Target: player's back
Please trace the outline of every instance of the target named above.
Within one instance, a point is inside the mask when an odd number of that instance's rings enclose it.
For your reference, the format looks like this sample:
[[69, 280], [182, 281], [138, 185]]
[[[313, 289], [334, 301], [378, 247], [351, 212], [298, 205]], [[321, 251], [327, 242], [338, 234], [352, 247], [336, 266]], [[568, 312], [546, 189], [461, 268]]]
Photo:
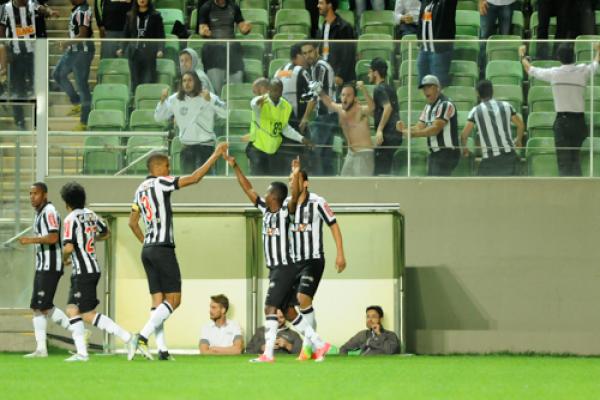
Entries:
[[65, 227], [64, 229], [63, 244], [73, 244], [72, 260], [73, 264], [73, 275], [100, 273], [100, 267], [96, 258], [96, 254], [95, 245], [97, 236], [105, 234], [108, 228], [104, 221], [98, 217], [95, 212], [86, 208], [73, 210], [65, 219], [64, 223]]

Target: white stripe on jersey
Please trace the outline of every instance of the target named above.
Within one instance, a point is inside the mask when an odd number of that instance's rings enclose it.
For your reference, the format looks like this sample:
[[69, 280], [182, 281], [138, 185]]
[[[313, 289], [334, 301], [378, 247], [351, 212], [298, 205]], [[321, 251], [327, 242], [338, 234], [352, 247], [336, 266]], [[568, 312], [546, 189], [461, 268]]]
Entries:
[[266, 265], [269, 267], [276, 267], [282, 265], [288, 265], [288, 258], [291, 262], [294, 258], [290, 244], [288, 228], [289, 220], [289, 215], [286, 203], [275, 213], [268, 210], [264, 199], [258, 197], [255, 206], [260, 210], [263, 215], [262, 233]]
[[85, 208], [73, 210], [65, 219], [64, 226], [63, 244], [71, 243], [73, 246], [73, 251], [71, 254], [74, 275], [85, 274], [100, 273], [100, 267], [95, 254], [95, 236], [104, 234], [108, 229], [106, 224], [91, 210]]
[[[61, 225], [61, 221], [60, 216], [52, 203], [49, 202], [36, 214], [33, 225], [33, 232], [37, 237], [46, 236], [51, 233], [57, 233], [60, 237]], [[36, 271], [49, 271], [62, 272], [62, 259], [61, 244], [60, 239], [56, 244], [52, 245], [36, 244]]]

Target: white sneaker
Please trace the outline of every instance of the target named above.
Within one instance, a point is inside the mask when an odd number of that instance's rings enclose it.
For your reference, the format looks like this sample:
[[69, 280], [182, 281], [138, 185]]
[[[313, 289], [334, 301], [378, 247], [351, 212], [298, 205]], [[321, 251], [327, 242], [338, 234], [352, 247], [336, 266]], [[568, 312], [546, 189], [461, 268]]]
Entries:
[[65, 362], [86, 362], [89, 360], [89, 356], [87, 356], [81, 355], [77, 353], [66, 359], [65, 358]]
[[33, 352], [25, 355], [22, 357], [27, 358], [47, 358], [48, 356], [47, 351], [39, 350], [37, 350]]

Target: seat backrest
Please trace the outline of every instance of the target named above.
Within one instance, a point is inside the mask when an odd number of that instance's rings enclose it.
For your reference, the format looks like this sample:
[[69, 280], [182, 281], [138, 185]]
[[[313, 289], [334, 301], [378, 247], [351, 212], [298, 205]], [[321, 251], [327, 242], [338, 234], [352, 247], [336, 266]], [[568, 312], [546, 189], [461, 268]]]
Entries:
[[174, 61], [170, 59], [157, 59], [157, 66], [158, 82], [164, 84], [168, 85], [169, 87], [173, 86], [176, 73], [176, 66]]
[[393, 35], [394, 33], [394, 12], [390, 10], [382, 10], [378, 11], [372, 10], [366, 10], [361, 14], [360, 21], [361, 33], [383, 33]]
[[520, 113], [522, 108], [523, 102], [523, 98], [522, 87], [519, 85], [494, 85], [494, 97], [496, 100], [509, 102], [513, 107], [517, 113]]
[[479, 75], [479, 71], [477, 63], [473, 61], [457, 60], [453, 60], [450, 66], [451, 86], [469, 86], [474, 87], [478, 81]]
[[279, 33], [303, 33], [307, 36], [310, 32], [310, 28], [311, 24], [310, 19], [310, 15], [308, 11], [304, 9], [280, 9], [275, 16], [275, 31]]
[[141, 84], [137, 86], [135, 93], [134, 101], [136, 109], [150, 109], [154, 110], [157, 104], [161, 97], [163, 89], [169, 89], [168, 85], [157, 83], [159, 84]]
[[126, 126], [125, 117], [122, 110], [98, 110], [96, 109], [91, 111], [88, 117], [88, 122], [87, 126], [89, 131], [120, 131], [124, 130]]
[[121, 168], [122, 160], [122, 151], [119, 147], [119, 137], [113, 136], [99, 136], [95, 135], [86, 137], [84, 141], [83, 162], [83, 170], [84, 174], [114, 174]]
[[492, 61], [488, 61], [486, 68], [486, 79], [490, 80], [494, 85], [498, 84], [521, 85], [523, 78], [523, 69], [521, 63], [517, 61], [501, 60], [494, 60]]
[[98, 67], [97, 74], [98, 83], [119, 83], [127, 85], [129, 88], [130, 82], [130, 74], [129, 61], [124, 58], [105, 58], [100, 60]]
[[554, 112], [530, 112], [527, 122], [527, 127], [528, 133], [530, 138], [537, 137], [554, 137], [553, 126], [556, 115]]
[[251, 83], [231, 83], [223, 86], [220, 98], [224, 101], [235, 99], [252, 99], [253, 95]]
[[455, 106], [457, 110], [464, 111], [468, 111], [472, 109], [476, 103], [477, 99], [477, 94], [474, 88], [469, 86], [450, 86], [443, 89], [443, 94], [446, 95]]
[[156, 122], [154, 118], [154, 110], [150, 109], [137, 109], [131, 112], [130, 118], [129, 129], [132, 131], [167, 131], [167, 121], [160, 122]]
[[253, 31], [260, 33], [265, 37], [267, 36], [267, 31], [269, 24], [269, 20], [268, 13], [266, 9], [245, 9], [241, 12], [245, 20], [251, 23], [253, 27]]
[[92, 108], [100, 110], [118, 110], [122, 111], [124, 115], [127, 115], [127, 111], [129, 103], [129, 89], [127, 85], [121, 84], [99, 84], [95, 86], [92, 96]]
[[546, 111], [550, 112], [554, 111], [554, 102], [553, 98], [552, 89], [550, 86], [534, 86], [529, 89], [528, 100], [529, 112]]
[[536, 138], [530, 138], [527, 143], [526, 153], [528, 169], [528, 174], [531, 176], [549, 177], [558, 176], [558, 168], [556, 158], [556, 151], [553, 138], [545, 137], [540, 137]]
[[467, 35], [479, 36], [480, 16], [478, 11], [468, 10], [456, 10], [456, 34]]
[[289, 62], [287, 58], [275, 58], [277, 59], [272, 59], [269, 64], [268, 75], [269, 77], [273, 77], [278, 69], [282, 67]]

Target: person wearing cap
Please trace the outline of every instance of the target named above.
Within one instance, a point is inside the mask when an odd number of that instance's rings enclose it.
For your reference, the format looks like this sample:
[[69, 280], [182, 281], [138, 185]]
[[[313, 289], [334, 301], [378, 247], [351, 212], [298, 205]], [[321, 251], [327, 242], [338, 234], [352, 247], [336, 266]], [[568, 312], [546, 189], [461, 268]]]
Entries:
[[575, 55], [571, 44], [563, 43], [557, 48], [557, 53], [561, 66], [549, 68], [534, 67], [526, 57], [526, 46], [520, 46], [519, 51], [523, 66], [528, 75], [550, 83], [552, 87], [556, 117], [553, 128], [554, 132], [558, 169], [560, 176], [582, 176], [581, 168], [579, 160], [580, 147], [588, 133], [584, 117], [585, 107], [585, 89], [592, 74], [596, 73], [600, 59], [600, 44], [595, 44], [596, 54], [594, 60], [591, 64], [575, 64]]
[[384, 315], [383, 309], [377, 305], [373, 305], [366, 308], [366, 325], [367, 329], [359, 332], [345, 343], [339, 350], [339, 355], [348, 355], [348, 351], [360, 351], [359, 355], [391, 355], [400, 353], [400, 343], [398, 337], [395, 332], [384, 329], [382, 322]]
[[411, 137], [426, 137], [430, 153], [428, 157], [428, 176], [450, 176], [460, 160], [456, 106], [442, 93], [440, 81], [434, 75], [426, 75], [421, 81], [419, 88], [423, 90], [427, 103], [419, 118], [418, 123], [411, 128], [406, 127], [403, 121], [399, 121], [396, 125], [396, 129], [402, 134]]
[[376, 143], [378, 147], [375, 151], [375, 175], [386, 175], [391, 173], [392, 162], [394, 154], [397, 149], [402, 143], [402, 135], [398, 134], [395, 128], [399, 118], [399, 109], [396, 92], [386, 81], [388, 64], [381, 58], [374, 58], [370, 64], [368, 72], [369, 82], [376, 85], [373, 92], [374, 110], [374, 121], [376, 129]]

